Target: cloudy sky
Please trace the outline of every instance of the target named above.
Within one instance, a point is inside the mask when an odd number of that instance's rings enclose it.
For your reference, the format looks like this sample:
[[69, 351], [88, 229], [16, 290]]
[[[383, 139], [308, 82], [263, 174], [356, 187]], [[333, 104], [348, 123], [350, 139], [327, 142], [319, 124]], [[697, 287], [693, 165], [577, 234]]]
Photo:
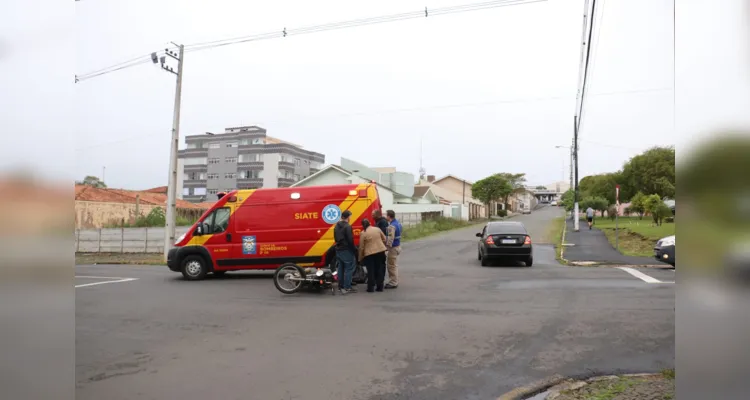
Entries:
[[[422, 162], [429, 175], [455, 174], [474, 181], [494, 172], [526, 172], [530, 183], [544, 184], [567, 177], [568, 150], [554, 148], [571, 141], [579, 65], [583, 0], [549, 1], [239, 44], [185, 54], [181, 135], [196, 134], [241, 125], [261, 125], [272, 135], [325, 154], [328, 162], [338, 163], [341, 155], [374, 166], [393, 166], [416, 174], [420, 164], [420, 139], [423, 143]], [[12, 139], [30, 147], [49, 136], [50, 142], [73, 148], [69, 156], [50, 144], [28, 156], [4, 150], [3, 166], [26, 163], [44, 167], [70, 162], [71, 168], [61, 168], [69, 180], [101, 174], [104, 166], [110, 187], [145, 188], [166, 184], [175, 77], [148, 63], [74, 84], [72, 77], [164, 48], [171, 41], [187, 44], [360, 18], [475, 2], [471, 0], [387, 0], [366, 3], [340, 0], [251, 2], [238, 0], [119, 0], [99, 1], [81, 0], [68, 14], [75, 30], [50, 12], [19, 1], [3, 22], [5, 35], [19, 40], [0, 42], [2, 69], [18, 79], [4, 79], [4, 124], [20, 134]], [[599, 0], [593, 42], [589, 93], [581, 135], [580, 176], [617, 170], [628, 158], [653, 145], [687, 144], [696, 133], [706, 135], [718, 121], [747, 122], [747, 56], [742, 9], [745, 0], [682, 1], [678, 4], [677, 43], [677, 130], [673, 122], [673, 71], [672, 0]], [[34, 68], [62, 63], [62, 53], [75, 59], [42, 79], [33, 75]], [[29, 110], [57, 98], [58, 107], [41, 119]], [[39, 24], [22, 23], [18, 16], [32, 16]], [[70, 101], [60, 102], [57, 94], [72, 94]], [[61, 126], [73, 127], [70, 135]]]

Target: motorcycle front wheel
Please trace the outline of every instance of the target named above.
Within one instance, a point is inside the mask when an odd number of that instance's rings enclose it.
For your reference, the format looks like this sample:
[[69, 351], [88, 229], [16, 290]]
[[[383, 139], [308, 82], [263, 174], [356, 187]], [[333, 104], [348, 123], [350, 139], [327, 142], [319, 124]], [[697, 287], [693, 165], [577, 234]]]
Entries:
[[286, 263], [277, 268], [274, 274], [274, 285], [279, 291], [285, 294], [293, 294], [299, 291], [305, 278], [305, 274], [303, 269], [295, 264], [291, 263]]

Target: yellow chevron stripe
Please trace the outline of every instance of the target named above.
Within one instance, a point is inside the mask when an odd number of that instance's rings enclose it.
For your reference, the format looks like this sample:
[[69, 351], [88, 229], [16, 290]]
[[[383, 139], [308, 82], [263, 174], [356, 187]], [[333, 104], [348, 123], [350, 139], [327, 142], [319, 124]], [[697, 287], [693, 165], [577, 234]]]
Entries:
[[[352, 221], [357, 220], [366, 210], [371, 203], [367, 201], [356, 201], [359, 196], [355, 195], [353, 196], [347, 196], [346, 199], [339, 204], [341, 212], [348, 210], [352, 213], [351, 218]], [[335, 224], [333, 224], [311, 248], [306, 254], [306, 256], [321, 256], [334, 244], [334, 232]], [[368, 190], [368, 199], [375, 199], [375, 188], [371, 185]], [[368, 184], [362, 183], [357, 186], [357, 192], [362, 189], [368, 188]]]
[[[255, 191], [255, 189], [250, 190], [240, 190], [236, 195], [238, 198], [237, 202], [233, 203], [224, 204], [230, 206], [230, 218], [244, 203]], [[214, 236], [211, 234], [206, 234], [208, 235], [192, 236], [190, 240], [185, 246], [202, 246]]]

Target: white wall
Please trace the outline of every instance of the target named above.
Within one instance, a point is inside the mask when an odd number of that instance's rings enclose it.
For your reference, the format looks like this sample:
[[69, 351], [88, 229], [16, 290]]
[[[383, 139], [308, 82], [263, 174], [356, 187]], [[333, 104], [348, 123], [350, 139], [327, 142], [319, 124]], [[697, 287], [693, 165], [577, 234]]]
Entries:
[[306, 180], [300, 184], [296, 184], [293, 186], [303, 186], [307, 187], [312, 186], [337, 185], [342, 184], [346, 184], [350, 183], [347, 175], [333, 168], [330, 168], [325, 170], [313, 177]]
[[279, 154], [264, 154], [263, 159], [264, 167], [262, 172], [261, 170], [260, 176], [263, 180], [263, 188], [278, 188], [278, 175], [280, 156]]

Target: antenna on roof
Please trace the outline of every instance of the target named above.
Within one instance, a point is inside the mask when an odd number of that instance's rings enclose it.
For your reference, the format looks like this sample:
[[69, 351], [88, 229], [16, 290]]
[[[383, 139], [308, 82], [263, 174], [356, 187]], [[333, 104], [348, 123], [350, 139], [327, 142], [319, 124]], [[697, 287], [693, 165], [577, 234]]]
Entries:
[[420, 182], [425, 179], [426, 170], [423, 166], [423, 138], [421, 134], [420, 135], [420, 140], [419, 161], [419, 165], [420, 163], [419, 172], [419, 178]]

